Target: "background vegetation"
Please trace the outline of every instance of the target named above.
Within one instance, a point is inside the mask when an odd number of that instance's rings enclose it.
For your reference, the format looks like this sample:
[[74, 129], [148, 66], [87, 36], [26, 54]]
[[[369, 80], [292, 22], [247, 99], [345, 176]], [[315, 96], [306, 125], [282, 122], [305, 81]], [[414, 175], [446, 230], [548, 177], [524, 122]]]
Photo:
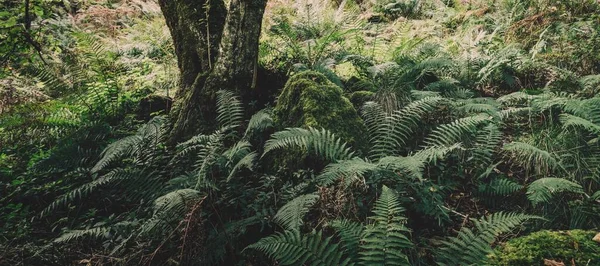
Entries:
[[4, 1], [0, 17], [0, 251], [0, 265], [536, 265], [600, 265], [600, 144], [600, 6], [596, 0], [569, 1], [549, 0], [477, 0], [269, 1], [263, 21], [255, 92], [240, 96], [224, 87], [217, 94], [216, 129], [174, 144], [167, 141], [174, 117], [169, 115], [179, 79], [173, 44], [158, 4], [151, 0], [29, 1]]

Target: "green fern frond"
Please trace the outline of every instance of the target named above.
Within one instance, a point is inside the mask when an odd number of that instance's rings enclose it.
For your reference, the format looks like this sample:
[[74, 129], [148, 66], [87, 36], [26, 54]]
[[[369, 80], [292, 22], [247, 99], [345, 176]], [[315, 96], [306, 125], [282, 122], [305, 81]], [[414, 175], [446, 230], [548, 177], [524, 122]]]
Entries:
[[249, 152], [236, 163], [231, 170], [229, 175], [227, 179], [228, 183], [231, 180], [238, 171], [244, 168], [251, 170], [255, 169], [254, 168], [254, 163], [258, 158], [258, 153], [254, 152]]
[[536, 174], [549, 174], [554, 169], [558, 167], [559, 163], [553, 154], [527, 143], [519, 142], [511, 142], [503, 146], [503, 151], [513, 159], [514, 163], [526, 168], [529, 171], [535, 171]]
[[437, 163], [437, 160], [443, 159], [450, 153], [457, 150], [462, 149], [462, 145], [460, 143], [456, 143], [448, 146], [430, 146], [424, 149], [418, 151], [411, 156], [417, 158], [422, 161], [426, 162], [430, 162]]
[[388, 156], [379, 160], [378, 167], [396, 172], [396, 173], [400, 172], [407, 175], [413, 179], [419, 181], [423, 181], [423, 171], [426, 161], [422, 159], [424, 158], [412, 156], [402, 157]]
[[505, 95], [502, 96], [497, 99], [497, 101], [505, 105], [512, 106], [520, 104], [526, 104], [535, 99], [536, 99], [536, 96], [525, 93], [526, 92], [518, 91], [520, 92], [515, 92]]
[[324, 186], [332, 185], [336, 180], [343, 179], [346, 185], [350, 184], [357, 181], [364, 181], [364, 175], [369, 172], [373, 171], [377, 169], [377, 165], [359, 158], [352, 158], [354, 159], [340, 161], [333, 163], [328, 164], [321, 174], [317, 178], [318, 183]]
[[282, 233], [278, 233], [260, 240], [256, 243], [249, 246], [245, 249], [252, 249], [257, 250], [265, 254], [269, 257], [275, 260], [281, 265], [303, 265], [326, 266], [341, 266], [349, 264], [349, 260], [342, 258], [343, 254], [340, 250], [339, 244], [332, 242], [332, 237], [323, 239], [321, 232], [315, 232], [308, 234], [302, 234], [298, 231], [294, 230]]
[[359, 253], [359, 259], [362, 265], [408, 265], [409, 261], [404, 252], [408, 249], [412, 248], [413, 244], [406, 235], [411, 231], [404, 226], [406, 220], [403, 216], [404, 209], [401, 206], [396, 192], [383, 185], [381, 195], [376, 202], [373, 210], [374, 216], [370, 217], [372, 224], [367, 225], [365, 229], [360, 252]]
[[563, 128], [567, 129], [568, 128], [580, 128], [588, 131], [593, 133], [600, 134], [600, 125], [596, 124], [589, 120], [582, 118], [581, 117], [569, 114], [561, 114], [560, 116], [560, 120], [563, 125]]
[[302, 195], [293, 199], [280, 208], [274, 217], [274, 221], [281, 225], [284, 229], [289, 230], [295, 230], [299, 231], [303, 223], [303, 219], [306, 214], [310, 209], [319, 199], [319, 195], [313, 194], [309, 194], [305, 195]]
[[452, 123], [439, 126], [426, 138], [425, 143], [430, 146], [449, 146], [458, 143], [464, 143], [467, 136], [471, 136], [476, 133], [479, 126], [488, 122], [491, 118], [489, 115], [481, 114], [480, 115], [470, 116], [453, 121]]
[[441, 242], [442, 246], [436, 252], [437, 263], [440, 265], [485, 265], [487, 259], [487, 255], [493, 252], [492, 245], [500, 234], [511, 232], [516, 227], [531, 219], [540, 219], [536, 216], [513, 213], [507, 213], [499, 212], [477, 220], [472, 219], [475, 225], [475, 230], [464, 227], [460, 231], [457, 237], [450, 237], [446, 240]]
[[479, 130], [476, 134], [474, 147], [471, 149], [472, 159], [479, 167], [484, 166], [491, 164], [494, 155], [498, 146], [502, 140], [502, 133], [499, 129], [497, 125], [491, 123], [486, 126], [481, 130]]
[[272, 111], [269, 109], [264, 109], [259, 111], [251, 117], [245, 132], [244, 136], [246, 137], [256, 133], [261, 132], [266, 129], [274, 127], [273, 126], [273, 119], [271, 115]]
[[492, 180], [487, 184], [482, 184], [479, 188], [479, 193], [484, 195], [499, 196], [506, 196], [511, 195], [516, 192], [521, 190], [525, 187], [521, 185], [512, 180], [505, 178], [497, 178]]
[[373, 137], [374, 136], [385, 119], [386, 116], [384, 110], [378, 102], [368, 101], [363, 105], [361, 114], [366, 127], [369, 133], [369, 136]]
[[398, 155], [399, 150], [412, 136], [413, 131], [419, 126], [420, 119], [427, 113], [435, 109], [439, 103], [444, 99], [440, 97], [432, 97], [412, 102], [401, 110], [395, 112], [384, 120], [382, 125], [378, 129], [372, 136], [372, 141], [373, 147], [370, 153], [371, 158], [375, 159], [389, 156]]
[[510, 117], [521, 116], [527, 115], [528, 117], [531, 113], [532, 109], [531, 107], [520, 107], [516, 108], [512, 107], [500, 111], [499, 116], [501, 120], [504, 120], [510, 118]]
[[217, 93], [217, 120], [221, 128], [227, 128], [225, 129], [240, 127], [243, 117], [243, 107], [241, 102], [233, 92], [225, 90], [219, 90]]
[[590, 121], [595, 124], [600, 125], [600, 97], [593, 98], [582, 100], [575, 100], [575, 99], [567, 101], [563, 109], [567, 112], [586, 119]]
[[467, 114], [476, 114], [483, 113], [487, 114], [491, 116], [498, 116], [499, 110], [496, 106], [490, 104], [482, 103], [466, 103], [457, 109]]
[[582, 186], [572, 181], [562, 178], [542, 178], [535, 181], [528, 185], [527, 192], [527, 196], [528, 198], [534, 206], [543, 203], [548, 203], [556, 194], [563, 193], [571, 193], [580, 194], [584, 192]]
[[123, 180], [132, 179], [139, 177], [139, 173], [135, 171], [123, 169], [116, 169], [109, 172], [101, 177], [68, 192], [57, 199], [53, 202], [40, 213], [40, 218], [48, 214], [56, 209], [61, 206], [63, 206], [77, 199], [80, 199], [92, 193], [99, 187], [118, 182]]
[[188, 209], [202, 200], [202, 195], [199, 191], [192, 189], [182, 189], [173, 191], [156, 199], [153, 207], [154, 211], [152, 217], [145, 222], [141, 227], [138, 235], [147, 235], [156, 232], [161, 236], [165, 234], [168, 228], [175, 228], [175, 224], [183, 219]]
[[334, 161], [342, 160], [351, 158], [353, 153], [346, 143], [329, 131], [324, 129], [319, 130], [312, 128], [307, 129], [299, 128], [290, 128], [274, 133], [269, 140], [265, 143], [263, 156], [271, 151], [279, 149], [292, 148], [299, 148], [306, 151], [311, 152], [324, 158], [327, 160]]
[[126, 157], [134, 157], [138, 156], [141, 162], [147, 161], [142, 157], [151, 157], [156, 151], [155, 149], [162, 143], [167, 135], [166, 123], [167, 119], [164, 117], [155, 117], [150, 121], [139, 129], [135, 135], [126, 137], [112, 143], [101, 153], [101, 158], [90, 171], [93, 173], [97, 173], [112, 164]]
[[111, 231], [110, 227], [93, 227], [93, 228], [81, 230], [72, 230], [62, 234], [60, 237], [56, 238], [53, 242], [59, 244], [66, 243], [75, 240], [83, 238], [94, 239], [100, 239], [106, 237]]
[[329, 226], [335, 230], [341, 241], [341, 247], [345, 254], [349, 257], [350, 261], [355, 261], [357, 254], [358, 256], [360, 242], [363, 237], [364, 230], [364, 226], [360, 223], [344, 219], [342, 220], [336, 220], [332, 222]]
[[142, 140], [142, 136], [138, 135], [133, 135], [121, 139], [112, 143], [105, 149], [101, 155], [102, 157], [95, 165], [91, 170], [92, 173], [97, 173], [111, 164], [118, 161], [123, 157], [130, 156], [136, 153], [140, 147], [139, 147]]

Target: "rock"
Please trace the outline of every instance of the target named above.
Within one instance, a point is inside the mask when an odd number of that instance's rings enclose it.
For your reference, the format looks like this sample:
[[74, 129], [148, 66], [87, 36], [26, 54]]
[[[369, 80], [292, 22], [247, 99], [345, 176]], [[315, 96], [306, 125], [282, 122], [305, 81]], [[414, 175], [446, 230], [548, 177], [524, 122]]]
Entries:
[[140, 101], [138, 107], [137, 115], [139, 120], [148, 120], [152, 117], [154, 113], [161, 112], [168, 113], [173, 104], [172, 99], [168, 97], [157, 95], [152, 94], [147, 96]]
[[563, 231], [545, 231], [535, 232], [529, 235], [513, 239], [503, 244], [497, 248], [493, 255], [490, 255], [490, 263], [486, 265], [499, 265], [524, 266], [545, 264], [556, 266], [565, 264], [555, 264], [562, 262], [568, 265], [600, 265], [600, 245], [592, 240], [597, 233], [592, 231], [577, 230]]
[[599, 233], [597, 234], [596, 234], [594, 238], [592, 240], [596, 242], [600, 243], [600, 233]]
[[345, 141], [353, 145], [361, 145], [365, 143], [366, 127], [352, 104], [343, 94], [342, 89], [331, 82], [323, 74], [312, 71], [306, 71], [295, 75], [290, 78], [278, 98], [277, 103], [274, 109], [274, 119], [276, 124], [281, 128], [291, 127], [316, 128], [325, 128], [332, 132]]

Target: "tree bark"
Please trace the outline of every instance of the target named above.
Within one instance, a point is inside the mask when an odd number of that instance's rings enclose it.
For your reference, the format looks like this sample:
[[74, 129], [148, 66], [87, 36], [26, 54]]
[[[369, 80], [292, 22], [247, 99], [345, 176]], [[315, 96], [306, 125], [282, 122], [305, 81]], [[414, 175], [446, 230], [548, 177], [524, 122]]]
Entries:
[[[211, 63], [202, 67], [196, 76], [188, 92], [180, 95], [180, 104], [175, 123], [171, 133], [171, 144], [199, 132], [209, 132], [216, 128], [216, 92], [221, 89], [233, 90], [241, 94], [246, 93], [253, 85], [256, 72], [258, 55], [258, 44], [260, 35], [262, 20], [267, 0], [231, 0], [222, 32], [212, 32], [208, 39], [217, 39], [211, 34], [218, 34], [220, 41], [218, 52], [209, 50], [211, 55], [218, 54], [214, 63], [207, 57]], [[186, 64], [181, 62], [184, 58], [178, 57], [182, 74], [188, 72]], [[183, 47], [180, 49], [189, 49], [189, 47]], [[204, 71], [206, 66], [210, 71]]]
[[172, 37], [180, 71], [180, 89], [177, 95], [183, 95], [190, 90], [199, 74], [209, 72], [217, 56], [227, 11], [223, 0], [159, 0], [159, 3]]

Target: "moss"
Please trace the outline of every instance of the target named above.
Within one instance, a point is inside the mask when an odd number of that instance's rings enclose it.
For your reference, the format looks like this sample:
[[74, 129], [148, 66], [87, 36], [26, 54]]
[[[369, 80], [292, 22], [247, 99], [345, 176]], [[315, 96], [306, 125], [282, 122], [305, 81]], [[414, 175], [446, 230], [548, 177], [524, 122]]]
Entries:
[[356, 109], [360, 109], [364, 104], [365, 102], [370, 101], [372, 100], [375, 94], [376, 93], [374, 93], [370, 91], [357, 91], [350, 94], [350, 101], [354, 106]]
[[377, 92], [376, 91], [377, 89], [373, 83], [367, 80], [361, 79], [354, 76], [353, 76], [345, 83], [345, 87], [348, 92], [365, 91]]
[[506, 265], [517, 266], [544, 265], [544, 259], [559, 261], [569, 265], [574, 261], [575, 265], [600, 265], [600, 244], [592, 240], [597, 232], [578, 230], [570, 231], [539, 231], [526, 236], [514, 239], [497, 248], [495, 254], [491, 255], [490, 265]]
[[331, 82], [322, 74], [312, 71], [307, 71], [294, 75], [289, 79], [279, 97], [274, 111], [276, 124], [282, 128], [289, 127], [305, 127], [324, 128], [329, 130], [351, 144], [356, 145], [361, 145], [364, 143], [365, 127], [356, 110], [348, 99], [344, 97], [342, 89]]

